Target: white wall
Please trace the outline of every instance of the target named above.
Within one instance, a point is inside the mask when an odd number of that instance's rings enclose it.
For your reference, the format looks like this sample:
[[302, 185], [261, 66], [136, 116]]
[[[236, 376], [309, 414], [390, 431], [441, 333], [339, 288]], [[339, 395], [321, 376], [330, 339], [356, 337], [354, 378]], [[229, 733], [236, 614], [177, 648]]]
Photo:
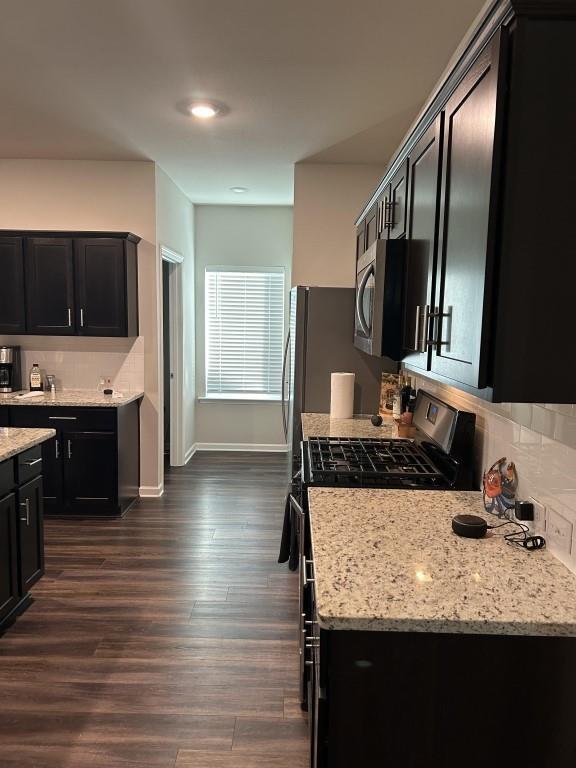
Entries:
[[[1, 160], [0, 165], [0, 229], [18, 229], [131, 231], [143, 238], [138, 247], [139, 279], [140, 332], [142, 349], [136, 351], [143, 356], [145, 398], [141, 407], [141, 485], [153, 492], [161, 487], [163, 468], [159, 449], [160, 441], [160, 392], [158, 322], [159, 267], [156, 244], [155, 189], [155, 169], [153, 162], [111, 161]], [[132, 350], [116, 340], [46, 337], [18, 337], [25, 348], [90, 354], [98, 352], [105, 356], [98, 361], [104, 363], [107, 351], [128, 355]]]
[[[204, 327], [204, 281], [205, 269], [207, 265], [236, 266], [281, 266], [285, 267], [287, 294], [290, 284], [290, 270], [292, 251], [292, 207], [254, 206], [195, 206], [195, 257], [196, 263], [197, 391], [199, 395], [205, 395]], [[201, 448], [209, 445], [246, 446], [281, 446], [284, 442], [280, 404], [263, 402], [251, 403], [230, 403], [199, 401], [196, 410], [196, 442]], [[285, 305], [288, 313], [288, 296]]]
[[[188, 198], [160, 168], [156, 165], [156, 203], [157, 239], [159, 248], [164, 245], [185, 258], [181, 266], [183, 298], [182, 307], [182, 347], [180, 351], [183, 365], [182, 398], [182, 409], [184, 440], [184, 455], [189, 456], [193, 449], [195, 439], [194, 432], [196, 393], [195, 354], [195, 322], [194, 301], [195, 289], [194, 246], [194, 208]], [[163, 423], [163, 410], [159, 415]]]
[[326, 164], [300, 163], [295, 165], [294, 190], [294, 250], [292, 270], [292, 285], [353, 287], [355, 283], [355, 229], [354, 224], [366, 201], [374, 191], [385, 170], [385, 166], [354, 164]]

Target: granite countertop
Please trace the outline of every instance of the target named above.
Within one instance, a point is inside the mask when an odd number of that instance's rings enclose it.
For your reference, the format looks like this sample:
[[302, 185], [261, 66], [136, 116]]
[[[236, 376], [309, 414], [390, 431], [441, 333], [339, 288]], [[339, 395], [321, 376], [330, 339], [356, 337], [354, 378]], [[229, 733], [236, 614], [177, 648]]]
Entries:
[[317, 608], [321, 627], [328, 629], [548, 636], [553, 635], [576, 636], [576, 577], [545, 549], [530, 553], [508, 544], [493, 532], [477, 540], [458, 537], [451, 531], [451, 518], [460, 512], [482, 515], [492, 524], [500, 522], [484, 511], [481, 492], [312, 488], [308, 490], [315, 574]]
[[52, 429], [22, 428], [12, 428], [4, 427], [0, 429], [0, 462], [4, 461], [49, 439], [55, 436], [56, 431]]
[[144, 392], [128, 392], [115, 396], [104, 395], [94, 390], [65, 389], [57, 391], [54, 395], [48, 392], [43, 394], [39, 397], [23, 398], [17, 396], [27, 391], [4, 394], [0, 394], [0, 405], [53, 406], [100, 407], [120, 407], [144, 397]]
[[302, 421], [303, 439], [320, 436], [329, 437], [374, 438], [384, 438], [397, 437], [397, 427], [391, 416], [383, 417], [383, 424], [379, 427], [373, 426], [370, 420], [370, 416], [362, 415], [355, 416], [350, 419], [331, 419], [329, 414], [319, 413], [302, 413]]

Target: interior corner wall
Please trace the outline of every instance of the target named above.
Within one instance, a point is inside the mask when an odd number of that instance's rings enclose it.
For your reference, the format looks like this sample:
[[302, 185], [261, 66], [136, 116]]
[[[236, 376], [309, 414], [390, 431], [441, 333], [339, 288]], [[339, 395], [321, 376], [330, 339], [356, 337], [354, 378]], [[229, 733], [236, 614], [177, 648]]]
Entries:
[[[131, 231], [143, 238], [138, 247], [140, 327], [140, 344], [143, 348], [145, 396], [141, 406], [140, 430], [141, 448], [141, 485], [153, 493], [162, 487], [162, 463], [160, 455], [159, 388], [159, 352], [157, 302], [159, 268], [156, 243], [155, 190], [155, 167], [153, 162], [142, 161], [24, 160], [0, 160], [0, 229]], [[97, 348], [100, 353], [118, 352], [118, 339], [88, 339], [81, 337], [69, 337], [62, 348], [73, 353]], [[44, 348], [51, 342], [59, 349], [60, 337], [41, 337]], [[21, 337], [28, 344], [40, 343], [40, 337], [30, 337]]]
[[[196, 395], [195, 364], [195, 323], [194, 294], [195, 290], [194, 247], [194, 207], [190, 201], [165, 172], [156, 165], [156, 201], [157, 239], [159, 248], [164, 245], [183, 257], [182, 268], [182, 351], [182, 412], [184, 436], [184, 459], [188, 458], [193, 451], [195, 439], [194, 430]], [[163, 433], [163, 408], [160, 413], [162, 435]], [[161, 377], [161, 389], [163, 389], [163, 381]], [[163, 391], [160, 398], [163, 403]]]
[[[204, 341], [205, 321], [204, 284], [206, 267], [210, 265], [244, 267], [283, 266], [286, 274], [286, 306], [285, 329], [288, 322], [288, 297], [292, 248], [292, 208], [287, 206], [217, 206], [195, 205], [196, 317], [196, 351], [197, 391], [200, 396], [205, 395], [205, 348]], [[199, 448], [245, 448], [282, 449], [285, 445], [282, 423], [281, 406], [279, 402], [231, 403], [201, 400], [196, 407], [196, 442]]]
[[367, 200], [374, 191], [384, 172], [385, 166], [366, 164], [341, 164], [297, 163], [294, 169], [294, 219], [293, 244], [292, 285], [351, 287], [355, 286], [355, 222]]

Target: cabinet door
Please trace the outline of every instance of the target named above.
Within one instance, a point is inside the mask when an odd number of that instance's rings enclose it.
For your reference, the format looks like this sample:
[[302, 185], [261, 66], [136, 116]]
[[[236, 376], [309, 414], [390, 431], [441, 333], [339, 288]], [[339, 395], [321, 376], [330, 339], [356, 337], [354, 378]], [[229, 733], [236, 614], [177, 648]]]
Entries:
[[362, 221], [356, 229], [356, 261], [362, 256], [365, 251], [365, 221]]
[[377, 205], [379, 213], [378, 220], [378, 235], [380, 239], [388, 239], [389, 235], [389, 224], [391, 200], [391, 187], [389, 183], [378, 197]]
[[68, 511], [75, 514], [93, 514], [113, 513], [117, 505], [118, 487], [117, 434], [110, 432], [90, 432], [63, 432], [64, 464], [64, 494]]
[[26, 333], [25, 316], [24, 283], [24, 263], [22, 238], [2, 237], [0, 241], [0, 273], [2, 277], [0, 281], [0, 333], [7, 334], [22, 334]]
[[25, 262], [27, 329], [29, 334], [62, 335], [71, 335], [75, 334], [74, 317], [74, 276], [72, 240], [64, 238], [29, 238], [26, 242]]
[[43, 522], [42, 478], [38, 477], [18, 489], [18, 517], [19, 521], [18, 530], [20, 560], [19, 564], [20, 580], [20, 595], [25, 595], [44, 573], [44, 545]]
[[365, 248], [367, 249], [375, 242], [378, 237], [378, 206], [376, 203], [370, 210], [365, 219], [365, 227], [366, 235]]
[[0, 622], [10, 613], [17, 604], [19, 600], [17, 557], [17, 536], [16, 532], [17, 524], [16, 495], [11, 493], [0, 500]]
[[63, 437], [61, 432], [57, 432], [56, 437], [42, 443], [42, 465], [43, 487], [44, 509], [45, 514], [54, 515], [59, 515], [65, 513], [63, 489], [63, 470], [62, 451]]
[[76, 281], [77, 315], [76, 322], [79, 334], [93, 336], [125, 336], [127, 331], [126, 270], [125, 265], [124, 242], [117, 239], [95, 238], [74, 240]]
[[496, 115], [499, 35], [490, 46], [484, 50], [445, 107], [441, 245], [441, 283], [440, 310], [435, 329], [436, 348], [432, 354], [431, 369], [449, 378], [474, 387], [484, 387], [490, 302], [489, 291], [492, 281], [486, 279], [489, 267], [488, 246], [494, 142]]
[[390, 188], [389, 213], [387, 221], [388, 223], [388, 238], [395, 239], [405, 236], [406, 232], [407, 200], [408, 178], [408, 160], [407, 158], [391, 179]]
[[406, 353], [404, 360], [427, 371], [429, 364], [429, 311], [434, 302], [438, 225], [440, 165], [442, 134], [442, 116], [439, 116], [422, 137], [412, 151], [410, 159], [410, 175], [408, 191], [408, 213], [405, 288], [403, 327], [403, 347]]

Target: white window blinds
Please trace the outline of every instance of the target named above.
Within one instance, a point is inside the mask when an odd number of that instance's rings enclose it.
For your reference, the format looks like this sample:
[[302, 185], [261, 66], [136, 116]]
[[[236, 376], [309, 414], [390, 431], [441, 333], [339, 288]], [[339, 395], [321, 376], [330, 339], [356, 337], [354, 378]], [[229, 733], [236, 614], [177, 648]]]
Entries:
[[206, 270], [205, 279], [206, 379], [206, 396], [263, 399], [280, 399], [281, 387], [284, 323], [284, 271], [280, 268], [263, 271], [231, 271], [220, 268]]

